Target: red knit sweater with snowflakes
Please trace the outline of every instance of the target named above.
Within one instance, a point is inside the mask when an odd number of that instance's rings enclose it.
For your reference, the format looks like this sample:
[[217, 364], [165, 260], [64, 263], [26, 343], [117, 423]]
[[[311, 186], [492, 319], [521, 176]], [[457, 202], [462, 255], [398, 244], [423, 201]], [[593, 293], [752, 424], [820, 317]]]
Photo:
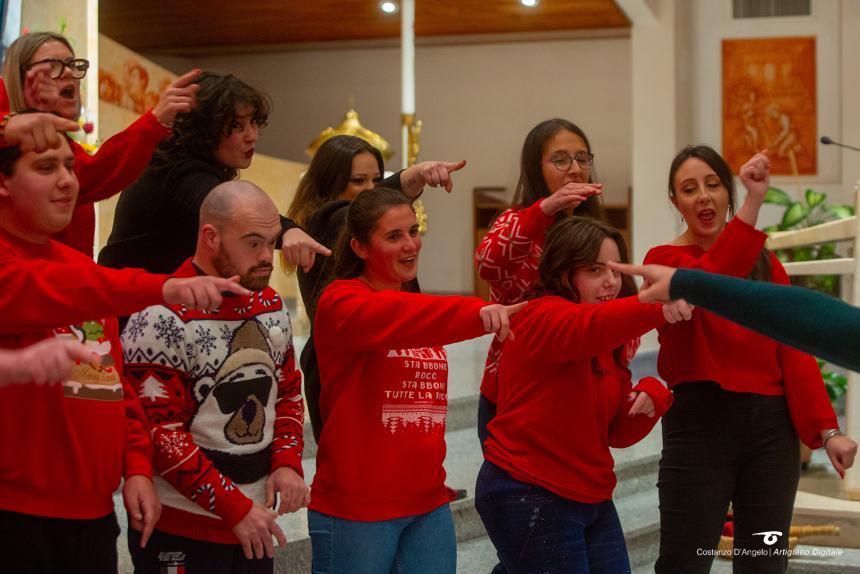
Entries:
[[0, 454], [0, 508], [14, 512], [59, 518], [84, 519], [103, 517], [114, 510], [112, 496], [122, 476], [151, 475], [151, 445], [144, 416], [134, 393], [121, 377], [122, 357], [115, 316], [127, 314], [161, 300], [161, 290], [166, 277], [147, 274], [139, 270], [117, 270], [98, 267], [89, 257], [55, 241], [36, 245], [0, 230], [0, 348], [17, 349], [53, 336], [75, 338], [102, 356], [103, 369], [78, 364], [67, 382], [47, 385], [16, 384], [0, 387], [0, 433], [5, 437]]
[[557, 296], [548, 296], [532, 301], [511, 320], [516, 339], [504, 342], [499, 367], [497, 414], [488, 425], [490, 436], [485, 443], [485, 458], [505, 470], [518, 480], [540, 486], [568, 499], [586, 503], [594, 503], [611, 499], [616, 480], [610, 447], [620, 448], [630, 446], [645, 437], [672, 403], [671, 394], [657, 379], [645, 378], [633, 389], [647, 393], [655, 404], [656, 414], [653, 418], [643, 415], [629, 416], [631, 383], [629, 371], [618, 367], [613, 350], [665, 322], [660, 305], [642, 305], [635, 296], [596, 305], [577, 304]]
[[[692, 320], [664, 326], [659, 329], [660, 350], [658, 358], [658, 372], [670, 386], [687, 381], [714, 381], [727, 391], [785, 396], [792, 420], [801, 440], [812, 448], [821, 446], [820, 431], [838, 426], [832, 406], [823, 384], [819, 369], [813, 357], [745, 328], [703, 309], [695, 309]], [[735, 217], [726, 227], [717, 240], [707, 251], [696, 245], [673, 246], [665, 245], [652, 248], [645, 257], [645, 262], [685, 268], [695, 268], [710, 272], [744, 278], [751, 270], [768, 236]], [[772, 270], [771, 281], [781, 284], [790, 284], [786, 272], [776, 257], [771, 255]]]
[[317, 469], [312, 486], [311, 509], [345, 519], [367, 521], [385, 520], [428, 512], [448, 501], [444, 486], [445, 428], [447, 405], [447, 360], [443, 345], [474, 338], [485, 333], [478, 312], [487, 303], [477, 298], [452, 296], [444, 297], [394, 291], [377, 291], [359, 279], [334, 281], [322, 294], [317, 307], [314, 329], [321, 381], [320, 409], [324, 427], [317, 453]]
[[[265, 504], [265, 479], [276, 469], [286, 465], [302, 476], [304, 405], [301, 393], [301, 375], [296, 369], [289, 316], [279, 295], [270, 287], [246, 297], [226, 296], [220, 308], [212, 312], [192, 311], [178, 305], [154, 305], [132, 316], [123, 333], [126, 376], [138, 395], [152, 427], [156, 487], [164, 509], [156, 528], [172, 534], [218, 543], [239, 544], [231, 529], [248, 513], [254, 501]], [[198, 272], [189, 259], [176, 271], [176, 276], [193, 277]]]

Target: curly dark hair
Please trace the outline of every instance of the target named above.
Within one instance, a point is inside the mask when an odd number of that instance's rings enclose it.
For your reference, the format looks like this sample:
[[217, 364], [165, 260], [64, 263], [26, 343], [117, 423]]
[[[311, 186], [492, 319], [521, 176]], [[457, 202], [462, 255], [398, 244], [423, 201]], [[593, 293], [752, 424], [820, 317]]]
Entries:
[[[172, 133], [156, 148], [155, 157], [162, 160], [174, 160], [178, 158], [193, 158], [211, 162], [215, 161], [213, 155], [222, 137], [230, 134], [236, 118], [237, 109], [246, 106], [253, 108], [253, 119], [261, 129], [266, 125], [271, 108], [271, 103], [268, 96], [235, 76], [205, 70], [193, 82], [200, 85], [196, 107], [190, 112], [177, 114], [173, 124]], [[234, 179], [238, 174], [236, 169], [225, 168], [225, 179]]]

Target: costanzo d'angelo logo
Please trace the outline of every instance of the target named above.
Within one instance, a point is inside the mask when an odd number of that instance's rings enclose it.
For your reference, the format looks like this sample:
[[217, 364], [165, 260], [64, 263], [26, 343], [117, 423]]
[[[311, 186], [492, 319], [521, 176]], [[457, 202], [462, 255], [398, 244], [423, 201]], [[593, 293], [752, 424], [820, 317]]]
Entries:
[[779, 537], [784, 534], [780, 531], [762, 531], [764, 532], [754, 533], [751, 535], [756, 536], [763, 536], [763, 541], [765, 545], [771, 546], [777, 543]]

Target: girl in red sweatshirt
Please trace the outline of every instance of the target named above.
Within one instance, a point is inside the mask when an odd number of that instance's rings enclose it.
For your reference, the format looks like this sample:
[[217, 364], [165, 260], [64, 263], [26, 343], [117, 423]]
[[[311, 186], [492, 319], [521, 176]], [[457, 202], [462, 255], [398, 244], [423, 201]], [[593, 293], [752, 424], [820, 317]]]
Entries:
[[325, 289], [317, 305], [314, 328], [321, 382], [320, 413], [325, 429], [319, 442], [309, 515], [314, 572], [378, 573], [391, 571], [396, 560], [398, 572], [453, 574], [456, 566], [456, 547], [453, 523], [444, 486], [445, 430], [447, 403], [447, 360], [443, 345], [474, 338], [488, 332], [498, 332], [503, 339], [508, 333], [508, 315], [519, 309], [493, 305], [472, 297], [441, 297], [401, 291], [401, 286], [415, 279], [421, 242], [411, 200], [400, 191], [378, 188], [360, 193], [350, 204], [346, 217], [346, 228], [338, 246], [335, 274], [340, 278]]
[[618, 231], [592, 219], [573, 217], [560, 222], [549, 231], [539, 266], [539, 295], [511, 323], [517, 338], [505, 342], [499, 363], [497, 415], [489, 422], [484, 461], [476, 486], [476, 506], [506, 572], [597, 573], [626, 573], [631, 571], [620, 523], [611, 499], [616, 480], [610, 447], [628, 447], [646, 436], [671, 402], [671, 394], [658, 380], [648, 377], [632, 388], [624, 344], [665, 323], [662, 306], [639, 304], [632, 281], [607, 267], [607, 263], [627, 261], [626, 244]]
[[[589, 141], [583, 130], [568, 120], [557, 118], [540, 122], [528, 133], [522, 148], [520, 174], [512, 206], [496, 219], [474, 254], [478, 275], [489, 283], [491, 301], [508, 305], [520, 302], [538, 281], [538, 264], [547, 231], [553, 223], [570, 214], [604, 220], [603, 209], [599, 197], [602, 191], [602, 184], [594, 182], [593, 155]], [[478, 420], [478, 433], [482, 444], [486, 440], [487, 424], [495, 412], [497, 373], [500, 343], [494, 340], [491, 344], [480, 389]], [[639, 339], [631, 341], [628, 356], [633, 357]]]
[[[814, 358], [698, 308], [689, 322], [661, 327], [658, 371], [674, 391], [674, 404], [663, 420], [663, 448], [658, 485], [660, 492], [661, 530], [660, 552], [656, 573], [708, 573], [730, 502], [734, 511], [734, 571], [785, 572], [789, 530], [800, 467], [798, 438], [813, 449], [824, 445], [831, 457], [854, 444], [841, 434]], [[727, 225], [727, 217], [735, 213], [735, 190], [731, 170], [719, 154], [705, 145], [682, 149], [673, 162], [669, 174], [669, 195], [688, 227], [672, 244], [652, 248], [644, 262], [692, 268], [750, 279], [788, 284], [788, 277], [777, 259], [763, 248], [767, 235], [753, 228], [769, 182], [769, 163], [766, 151], [755, 155], [740, 169], [740, 177], [748, 192], [743, 206]]]

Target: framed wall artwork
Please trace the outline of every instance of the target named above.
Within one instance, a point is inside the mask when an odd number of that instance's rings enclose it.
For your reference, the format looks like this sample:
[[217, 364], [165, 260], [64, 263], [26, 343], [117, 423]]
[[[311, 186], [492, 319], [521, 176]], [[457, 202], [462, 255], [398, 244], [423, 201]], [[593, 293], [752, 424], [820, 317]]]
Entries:
[[774, 37], [751, 39], [725, 39], [722, 43], [722, 125], [723, 155], [735, 172], [752, 155], [762, 149], [768, 149], [772, 164], [771, 173], [775, 175], [817, 175], [816, 37]]

